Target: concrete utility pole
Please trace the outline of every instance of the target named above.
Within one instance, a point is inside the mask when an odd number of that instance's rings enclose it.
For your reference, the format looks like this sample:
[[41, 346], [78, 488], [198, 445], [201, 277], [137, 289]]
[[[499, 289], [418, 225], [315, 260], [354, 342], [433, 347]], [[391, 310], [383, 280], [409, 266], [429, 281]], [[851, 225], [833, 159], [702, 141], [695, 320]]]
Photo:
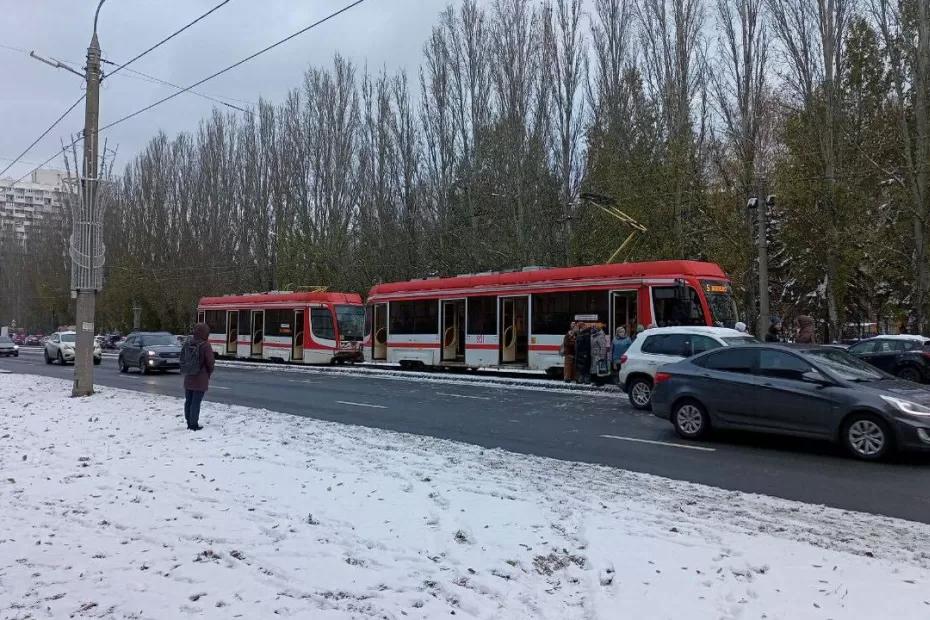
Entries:
[[97, 17], [104, 0], [100, 0], [95, 17], [93, 34], [88, 50], [85, 76], [86, 82], [86, 94], [83, 163], [83, 179], [80, 185], [80, 193], [74, 219], [70, 253], [72, 258], [72, 289], [76, 298], [76, 340], [74, 382], [72, 396], [90, 396], [93, 392], [93, 358], [95, 327], [95, 307], [96, 295], [102, 284], [103, 248], [100, 237], [101, 225], [97, 204], [98, 180], [98, 137], [100, 66], [101, 53], [96, 31]]

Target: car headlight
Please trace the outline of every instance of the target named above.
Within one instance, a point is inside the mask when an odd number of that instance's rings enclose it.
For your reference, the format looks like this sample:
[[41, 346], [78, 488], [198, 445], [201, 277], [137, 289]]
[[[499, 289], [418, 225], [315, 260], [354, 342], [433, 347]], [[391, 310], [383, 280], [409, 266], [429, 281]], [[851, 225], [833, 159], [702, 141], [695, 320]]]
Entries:
[[19, 349], [19, 345], [14, 345], [13, 348], [14, 350], [18, 350]]
[[146, 352], [148, 356], [153, 357], [157, 355], [158, 354], [154, 351], [150, 350]]
[[930, 416], [930, 407], [925, 406], [914, 402], [890, 396], [882, 395], [881, 398], [886, 402], [890, 404], [900, 411], [908, 414], [922, 416]]

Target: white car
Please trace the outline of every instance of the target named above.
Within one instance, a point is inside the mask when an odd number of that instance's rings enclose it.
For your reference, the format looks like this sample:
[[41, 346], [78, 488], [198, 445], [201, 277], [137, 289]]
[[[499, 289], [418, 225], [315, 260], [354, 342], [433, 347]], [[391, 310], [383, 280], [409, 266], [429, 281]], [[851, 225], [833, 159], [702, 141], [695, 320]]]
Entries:
[[[76, 332], [71, 331], [53, 333], [48, 339], [44, 345], [44, 359], [47, 364], [51, 364], [56, 361], [63, 365], [74, 362], [75, 358]], [[99, 343], [94, 341], [93, 362], [96, 366], [101, 363], [102, 355], [102, 350]]]
[[734, 329], [716, 327], [696, 326], [682, 326], [649, 329], [639, 334], [621, 359], [621, 367], [619, 373], [619, 383], [627, 391], [633, 408], [647, 411], [650, 407], [655, 373], [660, 367], [715, 348], [759, 342], [752, 336]]

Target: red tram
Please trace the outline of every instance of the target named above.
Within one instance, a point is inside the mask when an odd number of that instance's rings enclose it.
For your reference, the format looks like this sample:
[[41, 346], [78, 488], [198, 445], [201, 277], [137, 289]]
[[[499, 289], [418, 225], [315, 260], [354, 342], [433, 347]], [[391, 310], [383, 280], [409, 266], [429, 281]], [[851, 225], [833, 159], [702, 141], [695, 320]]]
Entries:
[[367, 302], [364, 350], [366, 360], [392, 362], [407, 366], [515, 367], [554, 372], [563, 365], [558, 348], [573, 319], [603, 323], [613, 335], [616, 327], [625, 326], [630, 332], [640, 325], [719, 325], [732, 327], [738, 319], [729, 281], [718, 264], [692, 261], [658, 261], [559, 268], [527, 268], [520, 271], [487, 273], [382, 284], [372, 287]]
[[271, 360], [311, 364], [326, 364], [338, 361], [362, 361], [361, 345], [364, 322], [364, 307], [359, 294], [330, 292], [272, 292], [202, 298], [198, 305], [198, 321], [210, 325], [210, 344], [217, 355], [238, 358]]

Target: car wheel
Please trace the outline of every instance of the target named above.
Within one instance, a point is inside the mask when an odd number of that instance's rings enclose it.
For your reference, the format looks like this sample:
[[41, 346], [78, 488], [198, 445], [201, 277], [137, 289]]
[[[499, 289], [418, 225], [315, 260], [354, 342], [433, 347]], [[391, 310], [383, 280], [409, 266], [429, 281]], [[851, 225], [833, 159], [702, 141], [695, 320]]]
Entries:
[[101, 359], [99, 358], [94, 358], [93, 361], [94, 366], [102, 364], [101, 363]]
[[652, 384], [649, 380], [642, 378], [636, 378], [631, 383], [629, 387], [628, 393], [630, 401], [633, 407], [640, 410], [648, 410], [651, 405]]
[[57, 360], [59, 364], [63, 366], [67, 364], [66, 363], [60, 350], [57, 355]]
[[43, 356], [46, 364], [52, 364], [53, 360], [52, 359], [48, 354], [48, 351], [44, 349], [43, 352]]
[[125, 361], [121, 355], [118, 359], [118, 362], [119, 372], [125, 374], [126, 372], [127, 374], [129, 369], [125, 362]]
[[145, 361], [144, 359], [140, 359], [139, 364], [139, 369], [140, 373], [144, 375], [148, 375], [149, 373], [148, 367], [146, 366]]
[[875, 415], [863, 413], [851, 416], [844, 425], [842, 433], [842, 441], [846, 448], [854, 457], [864, 460], [874, 461], [881, 459], [891, 451], [893, 438], [885, 422]]
[[684, 400], [677, 404], [672, 413], [672, 421], [677, 434], [683, 438], [691, 440], [699, 439], [706, 435], [710, 427], [710, 421], [705, 409], [701, 404], [693, 400]]
[[918, 369], [909, 366], [905, 366], [898, 371], [897, 377], [903, 380], [919, 383], [921, 380], [921, 375]]

